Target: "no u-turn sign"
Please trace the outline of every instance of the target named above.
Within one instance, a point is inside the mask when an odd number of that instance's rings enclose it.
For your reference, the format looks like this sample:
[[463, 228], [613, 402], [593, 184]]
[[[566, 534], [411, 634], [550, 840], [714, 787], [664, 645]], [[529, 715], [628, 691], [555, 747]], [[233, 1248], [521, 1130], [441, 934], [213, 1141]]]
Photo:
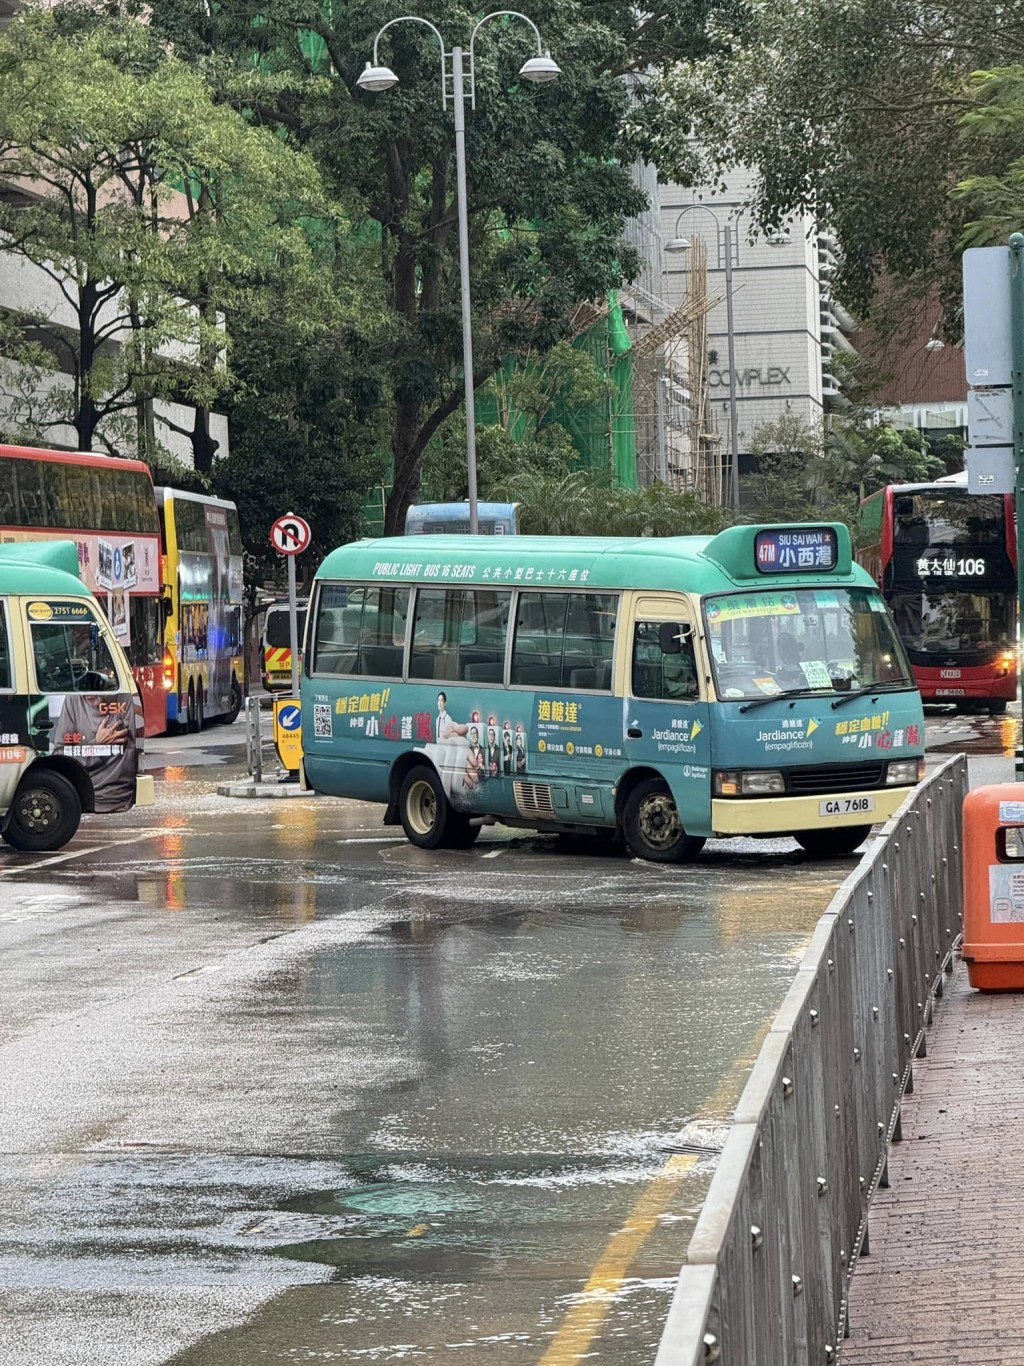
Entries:
[[302, 517], [289, 513], [278, 518], [272, 525], [270, 535], [271, 542], [275, 550], [284, 555], [297, 555], [307, 548], [311, 540], [311, 530], [309, 525]]

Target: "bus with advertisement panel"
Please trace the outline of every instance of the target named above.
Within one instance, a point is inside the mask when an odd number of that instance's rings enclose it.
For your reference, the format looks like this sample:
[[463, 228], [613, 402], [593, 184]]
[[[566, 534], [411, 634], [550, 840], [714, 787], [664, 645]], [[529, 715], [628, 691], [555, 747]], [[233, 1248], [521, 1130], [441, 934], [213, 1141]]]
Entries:
[[237, 507], [229, 501], [167, 487], [157, 488], [165, 550], [165, 589], [167, 596], [163, 660], [166, 682], [166, 729], [199, 732], [207, 721], [234, 722], [245, 696], [243, 654], [243, 553]]
[[166, 709], [162, 663], [161, 547], [159, 518], [151, 473], [143, 462], [84, 453], [70, 453], [0, 444], [0, 543], [70, 539], [76, 543], [81, 577], [105, 609], [117, 639], [129, 659], [142, 700], [146, 735], [156, 735], [164, 731]]
[[[469, 502], [413, 504], [406, 510], [405, 535], [428, 534], [470, 534], [470, 519]], [[477, 502], [479, 534], [492, 535], [519, 534], [519, 503]]]
[[875, 823], [889, 818], [925, 772], [922, 701], [883, 598], [865, 570], [853, 562], [848, 528], [832, 526], [735, 526], [711, 538], [439, 537], [412, 547], [407, 538], [352, 543], [329, 554], [316, 576], [307, 619], [302, 687], [304, 783], [319, 792], [376, 801], [419, 847], [468, 846], [484, 824], [496, 823], [556, 832], [616, 831], [637, 856], [664, 863], [694, 858], [708, 837], [792, 835], [813, 857], [854, 851]]
[[1001, 714], [1018, 692], [1017, 599], [1017, 550], [1013, 497], [999, 494], [970, 495], [965, 473], [929, 484], [890, 485], [867, 498], [859, 509], [862, 546], [857, 556], [880, 587], [893, 616], [925, 702], [952, 703], [962, 710], [986, 709], [992, 714]]

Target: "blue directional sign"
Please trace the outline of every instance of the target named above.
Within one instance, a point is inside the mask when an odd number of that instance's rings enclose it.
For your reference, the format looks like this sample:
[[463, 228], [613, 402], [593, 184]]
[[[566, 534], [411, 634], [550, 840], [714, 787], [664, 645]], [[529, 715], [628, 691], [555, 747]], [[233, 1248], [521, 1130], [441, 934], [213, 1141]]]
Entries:
[[301, 724], [301, 711], [300, 707], [292, 705], [283, 708], [279, 711], [277, 719], [280, 726], [287, 731], [293, 731], [298, 730]]
[[123, 569], [122, 552], [120, 547], [115, 547], [113, 557], [114, 580], [117, 584], [122, 580]]

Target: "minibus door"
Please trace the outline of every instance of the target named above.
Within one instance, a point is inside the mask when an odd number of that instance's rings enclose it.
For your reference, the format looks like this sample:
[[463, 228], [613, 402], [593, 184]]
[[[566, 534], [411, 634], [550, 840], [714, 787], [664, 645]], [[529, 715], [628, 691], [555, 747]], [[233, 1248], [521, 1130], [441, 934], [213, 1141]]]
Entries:
[[684, 601], [674, 597], [662, 604], [649, 598], [641, 598], [632, 628], [628, 688], [624, 704], [625, 752], [630, 765], [650, 766], [662, 774], [673, 791], [684, 827], [689, 833], [702, 834], [710, 830], [711, 790], [709, 708], [703, 670], [699, 666], [695, 625]]

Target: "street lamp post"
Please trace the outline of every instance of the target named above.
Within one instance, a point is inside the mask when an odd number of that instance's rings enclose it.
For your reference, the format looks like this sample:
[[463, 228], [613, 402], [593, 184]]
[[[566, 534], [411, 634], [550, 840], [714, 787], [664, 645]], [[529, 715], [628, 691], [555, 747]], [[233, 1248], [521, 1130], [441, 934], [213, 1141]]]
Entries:
[[[686, 213], [702, 210], [710, 215], [716, 227], [717, 266], [724, 267], [729, 389], [730, 465], [730, 503], [734, 510], [739, 510], [739, 454], [733, 277], [734, 265], [738, 263], [738, 245], [733, 224], [727, 221], [723, 227], [716, 213], [707, 204], [695, 203], [683, 208], [677, 216], [673, 238], [664, 246], [665, 253], [679, 253], [689, 250], [691, 243], [679, 233], [679, 226]], [[790, 240], [789, 233], [777, 228], [767, 239], [771, 246], [786, 245]]]
[[[465, 137], [465, 48], [456, 45], [448, 53], [441, 34], [433, 22], [408, 14], [391, 20], [379, 30], [374, 40], [373, 57], [357, 80], [357, 87], [370, 91], [385, 91], [400, 83], [397, 74], [379, 62], [379, 42], [384, 33], [396, 24], [410, 22], [425, 25], [437, 38], [441, 48], [441, 88], [443, 109], [452, 101], [454, 119], [456, 162], [458, 227], [466, 422], [467, 476], [471, 535], [479, 531], [476, 456], [475, 408], [469, 255], [469, 239]], [[560, 76], [560, 69], [542, 46], [539, 29], [527, 16], [515, 11], [503, 10], [487, 14], [472, 29], [469, 45], [469, 80], [471, 108], [476, 106], [475, 71], [475, 40], [480, 29], [491, 20], [501, 17], [521, 19], [533, 30], [537, 43], [537, 55], [527, 60], [520, 69], [520, 76], [535, 83], [548, 83]]]

